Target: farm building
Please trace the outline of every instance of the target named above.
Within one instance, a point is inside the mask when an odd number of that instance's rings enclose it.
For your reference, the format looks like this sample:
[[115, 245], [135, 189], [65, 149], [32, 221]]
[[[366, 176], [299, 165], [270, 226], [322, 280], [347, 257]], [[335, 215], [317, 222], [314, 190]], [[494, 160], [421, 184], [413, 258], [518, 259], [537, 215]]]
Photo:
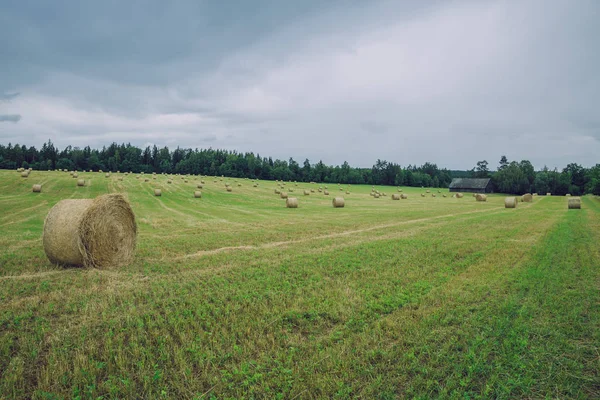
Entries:
[[461, 192], [484, 193], [493, 193], [493, 185], [490, 178], [454, 178], [449, 186], [449, 192]]

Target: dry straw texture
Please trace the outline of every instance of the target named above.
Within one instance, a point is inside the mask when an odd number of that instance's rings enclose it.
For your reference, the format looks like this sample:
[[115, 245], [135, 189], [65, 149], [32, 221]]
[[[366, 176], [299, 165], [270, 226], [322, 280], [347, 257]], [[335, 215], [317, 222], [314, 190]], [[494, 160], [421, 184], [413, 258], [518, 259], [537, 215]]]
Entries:
[[398, 194], [392, 194], [392, 200], [400, 200], [400, 195]]
[[197, 188], [199, 189], [203, 189], [203, 185], [201, 184], [197, 184]]
[[464, 196], [464, 194], [462, 193], [456, 193], [456, 198], [463, 198]]
[[310, 195], [310, 191], [308, 190], [304, 190], [303, 192], [305, 196]]
[[227, 192], [232, 192], [232, 188], [229, 186], [226, 188]]
[[298, 199], [296, 198], [287, 198], [286, 201], [286, 207], [289, 208], [298, 208]]
[[63, 200], [57, 203], [49, 212], [44, 223], [43, 242], [45, 252], [50, 261], [57, 264], [93, 267], [105, 267], [123, 265], [128, 263], [132, 260], [135, 249], [137, 236], [137, 228], [134, 214], [127, 200], [120, 194], [110, 194], [91, 199]]
[[406, 199], [409, 197], [405, 194], [401, 194], [401, 199]]
[[547, 195], [545, 196], [549, 196], [553, 195], [549, 192], [545, 194]]
[[288, 194], [285, 192], [281, 192], [280, 194], [280, 198], [282, 199], [286, 199], [288, 198]]
[[375, 198], [379, 198], [380, 196], [380, 194], [379, 193], [375, 193], [373, 197]]
[[568, 209], [581, 209], [581, 199], [578, 197], [572, 197], [568, 199]]
[[329, 192], [326, 190], [324, 190], [323, 194], [324, 192], [324, 195], [329, 195]]
[[21, 177], [27, 178], [29, 176], [29, 172], [27, 171], [23, 171], [25, 172], [21, 172]]
[[344, 198], [340, 197], [335, 197], [332, 201], [333, 207], [336, 208], [342, 208], [345, 206], [345, 202]]
[[522, 195], [522, 199], [521, 197], [522, 202], [532, 202], [533, 198], [534, 197], [530, 194], [529, 193]]
[[516, 208], [518, 203], [517, 198], [515, 197], [506, 197], [505, 200], [505, 208]]
[[157, 196], [161, 196], [162, 194], [162, 193], [161, 189], [154, 189], [154, 195]]
[[194, 198], [201, 198], [202, 196], [202, 195], [201, 191], [195, 191], [194, 194]]
[[77, 184], [77, 186], [81, 187], [85, 186], [85, 180], [83, 179], [78, 179]]
[[39, 184], [34, 184], [32, 188], [32, 191], [36, 193], [40, 193], [42, 189], [42, 186]]
[[480, 202], [484, 202], [487, 201], [487, 196], [484, 194], [476, 194], [475, 199], [476, 197], [476, 201]]

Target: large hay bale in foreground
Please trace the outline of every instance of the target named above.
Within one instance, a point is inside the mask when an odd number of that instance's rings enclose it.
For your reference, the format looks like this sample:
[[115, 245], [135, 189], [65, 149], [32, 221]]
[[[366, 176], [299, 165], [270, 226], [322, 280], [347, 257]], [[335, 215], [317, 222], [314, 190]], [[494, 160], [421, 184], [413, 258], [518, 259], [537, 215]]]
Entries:
[[287, 198], [286, 201], [286, 207], [289, 208], [298, 208], [298, 199], [296, 198]]
[[202, 195], [201, 191], [195, 191], [194, 194], [194, 198], [201, 198], [202, 196]]
[[332, 204], [334, 208], [342, 208], [345, 206], [345, 202], [344, 198], [340, 197], [336, 197], [332, 200]]
[[487, 200], [487, 195], [478, 193], [475, 197], [477, 202], [486, 202]]
[[82, 187], [85, 186], [85, 180], [83, 179], [78, 179], [77, 184], [78, 187]]
[[123, 265], [129, 263], [133, 257], [137, 236], [137, 228], [134, 214], [127, 200], [120, 194], [110, 194], [91, 199], [61, 200], [50, 211], [45, 219], [43, 235], [43, 243], [45, 252], [50, 261], [57, 264], [93, 267], [105, 267]]
[[506, 197], [505, 200], [505, 208], [516, 208], [518, 203], [517, 198], [515, 197]]
[[534, 197], [530, 194], [529, 193], [522, 195], [522, 199], [521, 197], [522, 202], [532, 202], [533, 198]]
[[581, 199], [578, 197], [572, 197], [568, 199], [568, 209], [581, 209]]
[[42, 189], [42, 186], [39, 184], [34, 184], [32, 187], [32, 191], [35, 193], [40, 193]]
[[161, 189], [154, 189], [154, 194], [155, 196], [159, 196], [159, 198], [162, 194], [162, 193]]
[[395, 193], [396, 194], [392, 194], [392, 200], [400, 200], [400, 195]]

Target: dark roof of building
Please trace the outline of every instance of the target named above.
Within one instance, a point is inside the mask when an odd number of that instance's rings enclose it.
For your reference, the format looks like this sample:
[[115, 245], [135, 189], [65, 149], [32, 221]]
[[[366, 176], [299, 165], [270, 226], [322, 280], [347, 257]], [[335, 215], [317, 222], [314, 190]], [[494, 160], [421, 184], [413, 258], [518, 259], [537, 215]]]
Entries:
[[454, 178], [448, 187], [451, 189], [485, 189], [490, 182], [490, 178]]

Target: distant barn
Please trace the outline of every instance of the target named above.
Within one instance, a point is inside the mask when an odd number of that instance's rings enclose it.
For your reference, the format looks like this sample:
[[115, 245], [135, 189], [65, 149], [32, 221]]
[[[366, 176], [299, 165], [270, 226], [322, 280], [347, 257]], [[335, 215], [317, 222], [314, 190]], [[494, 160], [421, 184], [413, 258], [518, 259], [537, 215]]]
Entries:
[[454, 178], [449, 186], [449, 192], [461, 192], [484, 193], [493, 193], [493, 186], [490, 178]]

